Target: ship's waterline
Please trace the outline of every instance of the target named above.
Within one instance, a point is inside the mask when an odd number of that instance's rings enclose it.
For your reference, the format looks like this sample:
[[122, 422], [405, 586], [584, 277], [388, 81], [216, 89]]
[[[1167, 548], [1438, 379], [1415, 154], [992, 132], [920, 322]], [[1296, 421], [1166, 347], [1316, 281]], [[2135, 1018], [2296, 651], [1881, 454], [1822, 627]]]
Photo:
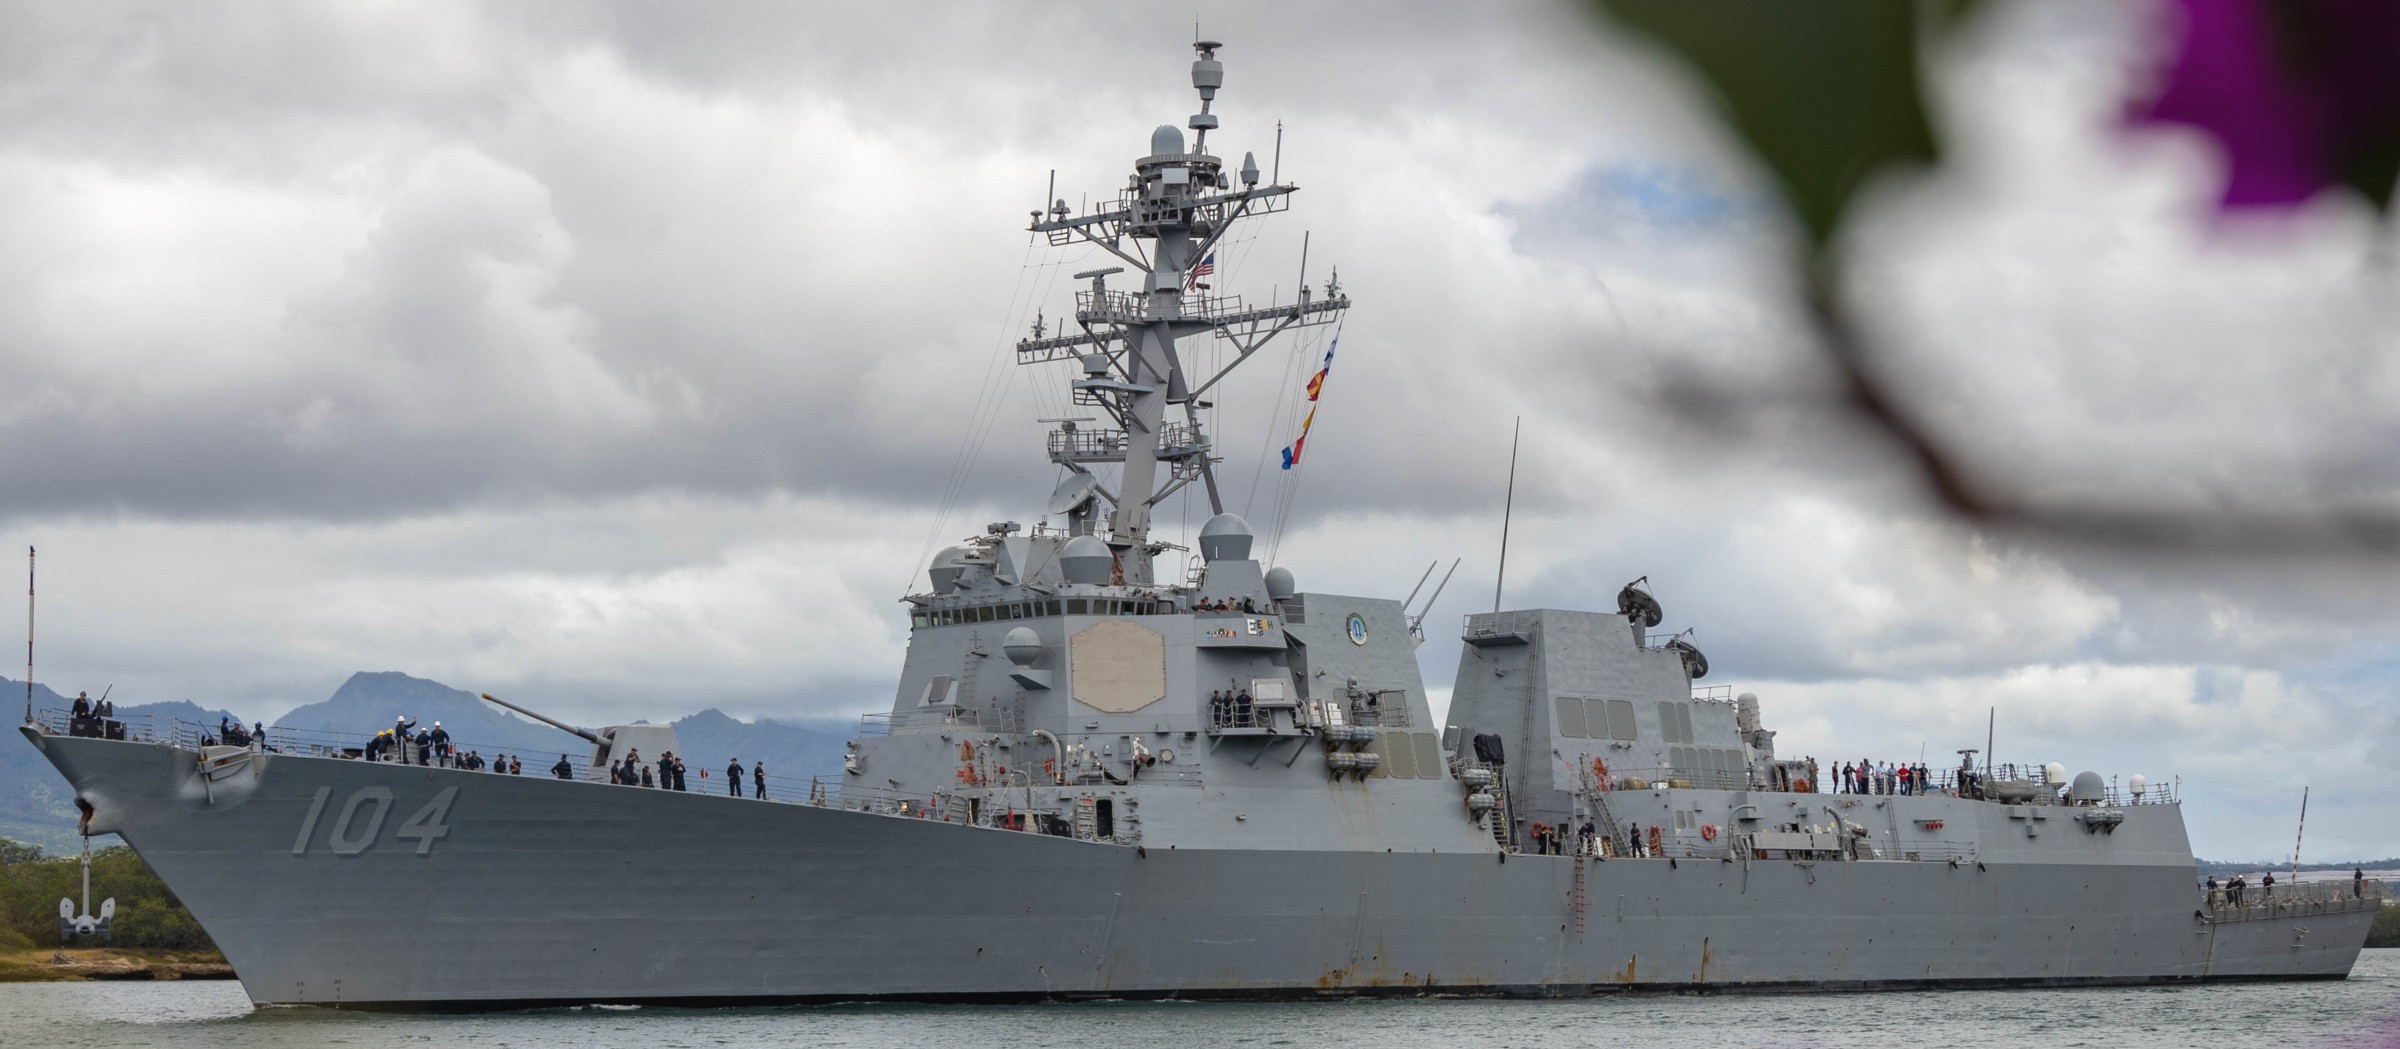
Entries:
[[947, 1045], [1040, 1045], [1065, 1049], [1115, 1049], [1131, 1038], [1166, 1030], [1197, 1044], [1377, 1045], [1429, 1049], [1496, 1041], [1531, 1049], [1583, 1049], [1600, 1041], [1634, 1041], [1654, 1049], [1743, 1049], [1763, 1045], [1816, 1049], [1888, 1049], [1891, 1045], [2085, 1044], [2122, 1049], [2386, 1049], [2400, 1041], [2400, 950], [2369, 950], [2349, 980], [2291, 984], [1747, 997], [1621, 996], [1539, 1002], [1469, 999], [1195, 1006], [1108, 1002], [1053, 1008], [885, 1005], [713, 1010], [583, 1008], [433, 1017], [292, 1009], [255, 1011], [237, 986], [226, 983], [0, 984], [0, 1044], [72, 1049], [309, 1049], [334, 1042], [363, 1049], [420, 1045], [429, 1040], [476, 1044], [562, 1044], [594, 1049], [654, 1049], [658, 1046], [780, 1047], [800, 1043], [874, 1049]]

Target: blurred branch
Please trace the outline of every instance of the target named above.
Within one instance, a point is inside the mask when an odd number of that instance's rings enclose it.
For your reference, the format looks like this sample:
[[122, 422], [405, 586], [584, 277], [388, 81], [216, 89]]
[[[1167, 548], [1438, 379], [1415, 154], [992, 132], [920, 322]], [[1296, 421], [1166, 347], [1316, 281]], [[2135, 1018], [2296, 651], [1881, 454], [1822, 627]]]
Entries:
[[[2195, 512], [2134, 504], [2041, 505], [1990, 481], [1972, 460], [1933, 435], [1908, 409], [1909, 399], [1881, 375], [1841, 296], [1837, 257], [1826, 252], [1856, 191], [1881, 169], [1938, 162], [1940, 146], [1922, 106], [1918, 52], [1926, 36], [1952, 30], [1977, 0], [1833, 0], [1757, 3], [1676, 0], [1590, 0], [1596, 8], [1674, 50], [1707, 81], [1727, 122], [1770, 171], [1808, 237], [1804, 280], [1810, 324], [1841, 382], [1843, 406], [1897, 446], [1942, 507], [1979, 524], [2089, 543], [2170, 551], [2253, 554], [2400, 553], [2400, 511], [2317, 506], [2297, 513]], [[2232, 60], [2216, 52], [2179, 61], [2176, 85], [2151, 118], [2223, 124], [2227, 135], [2259, 133], [2225, 115], [2243, 112], [2243, 90], [2262, 90], [2287, 118], [2336, 129], [2331, 142], [2268, 137], [2287, 161], [2294, 149], [2314, 149], [2307, 191], [2342, 182], [2364, 186], [2379, 208], [2388, 201], [2400, 150], [2400, 114], [2400, 62], [2387, 61], [2390, 33], [2345, 40], [2343, 21], [2362, 31], [2400, 26], [2400, 8], [2371, 5], [2314, 5], [2302, 28], [2306, 48], [2281, 47], [2267, 32], [2301, 32], [2257, 14], [2255, 0], [2184, 0], [2191, 46], [2238, 51]]]
[[2038, 505], [1982, 479], [1975, 462], [1956, 453], [1907, 412], [1908, 399], [1878, 374], [1846, 310], [1829, 266], [1809, 265], [1808, 310], [1820, 346], [1839, 376], [1846, 408], [1892, 442], [1919, 472], [1928, 491], [1950, 512], [1981, 525], [2085, 543], [2170, 552], [2265, 555], [2400, 554], [2400, 512], [2319, 507], [2301, 513], [2192, 512], [2134, 505]]

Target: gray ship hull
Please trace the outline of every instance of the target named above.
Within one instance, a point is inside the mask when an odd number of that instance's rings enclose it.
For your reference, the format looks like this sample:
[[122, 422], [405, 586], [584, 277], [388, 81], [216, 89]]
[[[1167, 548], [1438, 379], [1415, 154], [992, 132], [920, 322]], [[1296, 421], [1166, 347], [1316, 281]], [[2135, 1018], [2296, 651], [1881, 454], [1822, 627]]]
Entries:
[[[199, 775], [194, 752], [163, 745], [28, 734], [94, 809], [94, 829], [119, 832], [157, 870], [221, 947], [254, 1002], [387, 1009], [511, 1008], [564, 1003], [754, 1004], [859, 1000], [1010, 1001], [1107, 997], [1264, 998], [1405, 994], [1570, 996], [1621, 991], [1741, 991], [2112, 984], [2345, 976], [2362, 944], [2374, 901], [2316, 903], [2229, 922], [2200, 909], [2178, 810], [2138, 813], [2119, 833], [2128, 852], [2102, 861], [1974, 862], [1599, 859], [1503, 854], [1272, 848], [1141, 848], [836, 808], [300, 756], [263, 755], [217, 782]], [[2172, 836], [2140, 852], [2145, 830]]]

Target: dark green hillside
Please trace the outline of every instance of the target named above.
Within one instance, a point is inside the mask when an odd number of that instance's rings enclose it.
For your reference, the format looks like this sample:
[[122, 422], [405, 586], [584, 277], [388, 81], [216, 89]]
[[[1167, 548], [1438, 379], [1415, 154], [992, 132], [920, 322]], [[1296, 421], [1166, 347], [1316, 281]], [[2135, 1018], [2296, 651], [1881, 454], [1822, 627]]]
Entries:
[[[178, 951], [215, 951], [214, 945], [186, 909], [132, 849], [120, 845], [94, 850], [92, 870], [93, 901], [112, 897], [118, 902], [110, 941], [113, 946]], [[79, 856], [49, 856], [37, 847], [0, 838], [0, 946], [53, 946], [58, 944], [58, 903], [63, 897], [81, 902]]]

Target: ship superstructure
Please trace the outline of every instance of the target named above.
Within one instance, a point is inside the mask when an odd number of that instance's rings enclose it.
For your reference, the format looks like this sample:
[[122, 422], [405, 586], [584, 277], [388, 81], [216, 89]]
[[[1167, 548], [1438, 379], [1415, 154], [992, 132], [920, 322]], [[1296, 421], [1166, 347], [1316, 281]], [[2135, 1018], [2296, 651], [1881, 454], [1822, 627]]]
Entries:
[[[1911, 795], [1828, 794], [1827, 771], [1777, 754], [1754, 696], [1698, 685], [1708, 661], [1685, 635], [1659, 635], [1660, 603], [1645, 585], [1626, 586], [1611, 611], [1525, 610], [1470, 615], [1446, 723], [1435, 721], [1415, 658], [1426, 614], [1399, 601], [1302, 591], [1291, 571], [1261, 565], [1249, 524], [1223, 509], [1201, 406], [1226, 373], [1195, 370], [1198, 340], [1223, 341], [1236, 368], [1284, 333], [1335, 320], [1350, 303], [1333, 284], [1263, 307], [1213, 293], [1196, 274], [1231, 227], [1287, 208], [1296, 188], [1207, 153], [1224, 68], [1205, 41], [1191, 67], [1200, 112], [1154, 132], [1122, 190], [1081, 214], [1055, 198], [1030, 223], [1054, 244], [1096, 244], [1125, 265], [1080, 274], [1071, 333], [1041, 332], [1014, 347], [1019, 361], [1061, 369], [1085, 418], [1055, 421], [1046, 452], [1066, 472], [1036, 526], [1001, 521], [933, 557], [923, 590], [905, 599], [912, 630], [891, 708], [852, 744], [839, 781], [777, 802], [596, 783], [591, 771], [680, 748], [663, 725], [599, 728], [582, 777], [509, 777], [360, 759], [338, 743], [268, 751], [137, 732], [101, 739], [35, 717], [24, 732], [75, 786], [88, 831], [121, 833], [193, 909], [259, 1002], [444, 1009], [596, 1002], [714, 1003], [1455, 993], [1573, 995], [1628, 989], [1713, 990], [2122, 983], [2343, 976], [2357, 956], [2374, 900], [2290, 894], [2265, 908], [2203, 899], [2173, 792], [2119, 792], [2095, 776], [1965, 767]], [[1196, 483], [1212, 509], [1187, 566], [1153, 535], [1152, 508]]]

